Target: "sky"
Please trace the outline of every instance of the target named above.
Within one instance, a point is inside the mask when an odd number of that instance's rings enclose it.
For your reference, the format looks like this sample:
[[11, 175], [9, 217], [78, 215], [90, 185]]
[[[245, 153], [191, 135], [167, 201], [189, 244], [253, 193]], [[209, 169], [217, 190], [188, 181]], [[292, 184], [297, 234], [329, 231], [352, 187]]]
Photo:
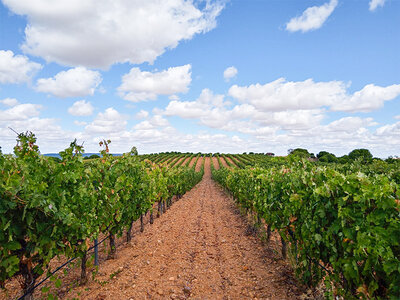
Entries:
[[0, 143], [3, 153], [11, 153], [16, 143], [16, 132], [31, 131], [36, 134], [41, 153], [60, 152], [75, 139], [84, 144], [86, 152], [99, 152], [99, 140], [111, 139], [111, 153], [124, 153], [136, 146], [141, 154], [167, 151], [240, 153], [247, 152], [272, 152], [278, 155], [286, 155], [288, 149], [305, 148], [311, 152], [328, 151], [338, 155], [348, 154], [353, 149], [368, 148], [375, 157], [386, 157], [400, 154], [400, 1], [396, 0], [285, 0], [134, 0], [57, 0], [0, 0]]

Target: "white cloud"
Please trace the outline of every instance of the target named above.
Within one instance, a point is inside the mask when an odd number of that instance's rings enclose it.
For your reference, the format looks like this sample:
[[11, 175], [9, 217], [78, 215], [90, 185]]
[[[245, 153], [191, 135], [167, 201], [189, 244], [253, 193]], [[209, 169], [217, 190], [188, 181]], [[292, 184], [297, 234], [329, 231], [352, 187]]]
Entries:
[[364, 88], [350, 96], [346, 97], [340, 101], [332, 104], [332, 110], [338, 111], [361, 112], [369, 112], [383, 107], [385, 101], [389, 101], [397, 98], [400, 94], [400, 84], [383, 87], [377, 86], [373, 84], [367, 84]]
[[180, 97], [176, 95], [172, 95], [168, 97], [170, 100], [179, 100], [180, 98]]
[[34, 117], [38, 116], [40, 114], [39, 110], [42, 108], [41, 105], [31, 104], [27, 103], [29, 104], [19, 104], [8, 109], [4, 111], [0, 110], [0, 123], [5, 122], [20, 120], [25, 120]]
[[149, 113], [148, 112], [144, 110], [140, 110], [135, 116], [136, 119], [144, 119], [148, 117], [149, 115]]
[[4, 105], [11, 107], [15, 106], [20, 103], [18, 101], [18, 100], [14, 98], [6, 98], [2, 100], [0, 100], [0, 104], [1, 103]]
[[238, 72], [238, 70], [233, 66], [226, 68], [223, 74], [225, 80], [228, 81], [232, 78], [236, 76]]
[[[378, 128], [376, 132], [378, 136], [388, 138], [396, 145], [397, 144], [398, 145], [399, 144], [400, 134], [400, 122], [397, 122], [397, 123], [385, 125], [379, 128]], [[397, 155], [399, 154], [397, 153], [396, 153]]]
[[196, 118], [200, 118], [208, 116], [212, 113], [212, 108], [222, 107], [226, 105], [223, 95], [215, 95], [208, 89], [203, 89], [199, 98], [195, 101], [178, 101], [174, 100], [169, 103], [165, 110], [165, 115], [170, 116], [174, 115], [189, 119]]
[[289, 110], [274, 112], [261, 110], [251, 104], [245, 103], [232, 106], [230, 102], [224, 101], [224, 95], [214, 95], [209, 89], [204, 89], [198, 99], [194, 101], [171, 101], [164, 111], [165, 116], [178, 116], [185, 119], [192, 119], [197, 120], [199, 124], [209, 127], [227, 131], [238, 132], [249, 134], [259, 134], [275, 132], [279, 128], [283, 130], [298, 129], [308, 129], [313, 127], [319, 125], [323, 117], [323, 111], [319, 109], [309, 110]]
[[172, 67], [159, 72], [152, 72], [142, 71], [138, 68], [132, 68], [129, 73], [124, 75], [122, 78], [122, 84], [118, 88], [118, 92], [123, 99], [136, 102], [151, 100], [155, 100], [158, 95], [172, 95], [178, 93], [183, 93], [188, 91], [188, 87], [191, 82], [191, 64], [177, 67]]
[[4, 84], [7, 83], [18, 83], [29, 82], [36, 73], [38, 71], [43, 67], [39, 64], [34, 62], [29, 61], [28, 57], [21, 55], [14, 55], [13, 51], [7, 50], [9, 51], [0, 50], [0, 83]]
[[75, 116], [89, 116], [93, 114], [94, 108], [90, 102], [86, 102], [85, 100], [81, 100], [73, 103], [73, 105], [68, 109], [68, 113]]
[[398, 115], [394, 117], [395, 119], [400, 120], [400, 115]]
[[84, 121], [80, 121], [76, 120], [74, 122], [75, 125], [80, 126], [86, 126], [87, 124], [88, 123]]
[[51, 78], [44, 78], [38, 79], [36, 89], [38, 91], [52, 94], [57, 97], [61, 98], [72, 97], [80, 97], [94, 94], [95, 90], [102, 80], [100, 73], [96, 71], [89, 70], [83, 67], [75, 67], [77, 68], [70, 69], [66, 71], [62, 71], [57, 74]]
[[[117, 0], [113, 1], [99, 0], [60, 0], [50, 2], [46, 0], [27, 1], [23, 0], [3, 0], [4, 4], [14, 13], [27, 16], [28, 24], [25, 30], [25, 41], [21, 48], [26, 52], [33, 55], [40, 56], [49, 61], [71, 66], [82, 66], [98, 68], [106, 68], [115, 63], [129, 62], [133, 64], [151, 63], [167, 49], [175, 48], [181, 40], [190, 40], [194, 35], [211, 31], [216, 25], [216, 18], [224, 7], [224, 1], [197, 1], [175, 0], [162, 1], [156, 0]], [[202, 9], [194, 5], [200, 2]]]
[[320, 28], [332, 13], [338, 4], [338, 0], [329, 0], [331, 1], [320, 6], [316, 6], [310, 7], [305, 10], [301, 16], [293, 18], [286, 24], [286, 30], [293, 32], [299, 31], [306, 32], [311, 30], [315, 30]]
[[156, 115], [154, 116], [148, 120], [143, 121], [137, 124], [132, 128], [135, 130], [151, 130], [162, 127], [166, 127], [170, 125], [167, 119], [166, 119], [159, 115]]
[[319, 82], [315, 82], [311, 79], [297, 82], [288, 82], [283, 77], [272, 82], [262, 85], [258, 83], [248, 86], [240, 87], [234, 84], [229, 90], [229, 95], [237, 99], [242, 102], [251, 104], [257, 109], [264, 112], [271, 111], [302, 110], [317, 109], [326, 106], [334, 111], [367, 112], [375, 110], [383, 106], [385, 101], [389, 101], [394, 99], [400, 95], [400, 84], [382, 87], [371, 84], [366, 85], [363, 89], [352, 94], [348, 94], [346, 83], [339, 81]]
[[358, 117], [345, 117], [340, 119], [339, 119], [332, 122], [328, 125], [326, 127], [327, 130], [333, 132], [346, 132], [350, 133], [354, 132], [360, 128], [365, 127], [374, 126], [378, 124], [372, 120], [374, 119], [370, 118], [363, 118], [365, 119]]
[[40, 118], [41, 105], [29, 103], [17, 104], [9, 109], [5, 110], [0, 110], [0, 145], [5, 153], [10, 153], [16, 144], [16, 133], [8, 128], [11, 128], [17, 132], [31, 131], [36, 135], [41, 150], [46, 149], [44, 153], [59, 151], [67, 146], [70, 141], [79, 136], [79, 134], [66, 131], [56, 124], [56, 120], [48, 118]]
[[258, 83], [249, 86], [241, 87], [234, 85], [229, 89], [229, 95], [237, 99], [242, 102], [248, 103], [262, 111], [282, 111], [290, 109], [296, 110], [301, 109], [313, 109], [332, 104], [343, 97], [345, 90], [345, 84], [339, 81], [321, 82], [315, 82], [311, 79], [297, 82], [287, 82], [284, 78], [280, 78], [272, 82], [262, 85]]
[[371, 0], [369, 3], [369, 10], [371, 11], [375, 11], [379, 6], [383, 7], [385, 3], [385, 0]]
[[[93, 135], [97, 135], [106, 139], [107, 135], [117, 134], [125, 130], [127, 124], [126, 117], [118, 112], [118, 111], [111, 107], [105, 110], [104, 113], [100, 112], [93, 121], [93, 122], [89, 124], [85, 127], [85, 131], [89, 136]], [[96, 137], [94, 138], [101, 139]]]

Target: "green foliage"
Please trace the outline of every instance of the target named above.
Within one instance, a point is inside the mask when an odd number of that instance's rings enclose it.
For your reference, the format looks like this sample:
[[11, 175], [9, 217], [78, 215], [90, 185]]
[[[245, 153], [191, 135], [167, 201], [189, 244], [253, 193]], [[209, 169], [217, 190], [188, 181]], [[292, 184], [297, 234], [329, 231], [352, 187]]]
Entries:
[[195, 172], [194, 168], [181, 167], [172, 169], [164, 165], [156, 165], [147, 160], [141, 160], [135, 147], [129, 152], [120, 157], [114, 157], [109, 152], [110, 140], [100, 142], [102, 158], [83, 163], [83, 147], [73, 141], [68, 148], [60, 152], [61, 160], [57, 164], [54, 160], [40, 155], [35, 135], [30, 132], [18, 134], [17, 144], [14, 150], [14, 156], [0, 154], [0, 283], [20, 273], [30, 280], [23, 283], [25, 291], [32, 286], [37, 278], [47, 270], [49, 261], [58, 254], [68, 257], [84, 256], [92, 239], [98, 237], [99, 233], [120, 234], [143, 214], [150, 210], [155, 202], [172, 198], [174, 194], [179, 195], [183, 194], [201, 180], [202, 172]]
[[371, 161], [373, 156], [372, 155], [368, 149], [356, 149], [352, 151], [351, 151], [348, 156], [350, 160], [354, 160], [359, 159], [363, 161], [364, 162], [369, 162]]
[[329, 163], [334, 163], [338, 161], [337, 157], [333, 154], [325, 151], [320, 151], [317, 155], [317, 157], [320, 162]]
[[302, 158], [308, 158], [312, 155], [308, 152], [308, 150], [300, 148], [295, 148], [297, 149], [290, 149], [289, 151], [289, 155], [294, 156], [296, 156]]
[[269, 168], [222, 169], [213, 171], [213, 178], [230, 191], [240, 206], [255, 213], [280, 234], [285, 241], [289, 242], [291, 252], [296, 263], [294, 267], [299, 277], [308, 285], [315, 285], [324, 279], [328, 288], [333, 284], [330, 290], [331, 295], [337, 293], [347, 299], [372, 298], [383, 298], [398, 299], [400, 295], [400, 197], [399, 186], [385, 174], [380, 175], [371, 169], [369, 175], [356, 170], [361, 166], [348, 166], [341, 172], [331, 167], [321, 167], [306, 161], [295, 161], [283, 166], [273, 166]]
[[84, 157], [85, 160], [97, 159], [101, 157], [100, 156], [96, 154], [92, 154], [92, 155]]

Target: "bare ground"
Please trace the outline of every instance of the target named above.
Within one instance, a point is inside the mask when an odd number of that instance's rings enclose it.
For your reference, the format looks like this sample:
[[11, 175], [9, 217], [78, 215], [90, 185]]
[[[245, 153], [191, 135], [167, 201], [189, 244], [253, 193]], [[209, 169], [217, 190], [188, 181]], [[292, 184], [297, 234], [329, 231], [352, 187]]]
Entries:
[[180, 158], [178, 157], [174, 157], [170, 159], [167, 161], [168, 166], [172, 167]]
[[184, 161], [181, 165], [181, 166], [185, 166], [189, 159], [190, 161], [191, 157], [187, 157], [187, 159], [186, 157]]
[[225, 157], [220, 156], [220, 160], [222, 164], [225, 168], [229, 168], [229, 167], [224, 158]]
[[214, 168], [217, 170], [220, 168], [218, 160], [216, 157], [212, 157], [212, 160]]
[[237, 167], [236, 163], [229, 157], [225, 157], [225, 159], [231, 163], [234, 167]]
[[181, 161], [185, 159], [185, 157], [179, 157], [178, 159], [173, 162], [174, 163], [170, 165], [173, 167], [177, 167], [176, 166], [180, 165], [181, 162], [183, 162]]
[[69, 299], [76, 297], [83, 299], [253, 299], [298, 299], [300, 292], [292, 278], [286, 262], [281, 260], [271, 251], [266, 250], [259, 240], [251, 235], [246, 234], [247, 225], [236, 209], [230, 198], [210, 178], [210, 158], [205, 159], [205, 174], [203, 180], [150, 226], [145, 227], [144, 233], [136, 235], [130, 243], [118, 250], [117, 258], [100, 264], [100, 271], [95, 281], [90, 281], [86, 286], [76, 288], [64, 297]]
[[204, 158], [202, 157], [200, 157], [197, 162], [195, 169], [196, 172], [199, 172], [201, 169], [201, 167], [203, 163]]
[[189, 164], [189, 167], [192, 167], [195, 162], [196, 162], [197, 156], [194, 156], [191, 160]]

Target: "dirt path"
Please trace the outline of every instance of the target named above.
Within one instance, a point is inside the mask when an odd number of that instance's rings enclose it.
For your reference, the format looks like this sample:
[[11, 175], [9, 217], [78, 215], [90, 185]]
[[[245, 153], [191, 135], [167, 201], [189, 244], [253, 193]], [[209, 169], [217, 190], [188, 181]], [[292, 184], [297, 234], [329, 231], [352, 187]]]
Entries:
[[185, 166], [189, 159], [190, 161], [191, 159], [191, 157], [188, 157], [184, 159], [186, 160], [181, 164], [181, 166]]
[[179, 160], [179, 157], [173, 157], [171, 158], [166, 161], [168, 166], [171, 167], [173, 167], [175, 163]]
[[195, 167], [195, 171], [198, 172], [201, 170], [201, 167], [203, 163], [204, 157], [200, 157], [197, 162], [197, 163]]
[[146, 227], [144, 233], [136, 234], [131, 243], [118, 249], [117, 258], [101, 264], [99, 273], [96, 277], [96, 282], [91, 280], [86, 286], [76, 288], [67, 294], [65, 298], [70, 299], [74, 297], [81, 299], [226, 299], [297, 299], [298, 292], [292, 280], [286, 275], [288, 269], [285, 262], [276, 258], [271, 251], [266, 251], [257, 238], [246, 234], [246, 225], [242, 217], [238, 214], [232, 201], [211, 179], [210, 170], [210, 158], [206, 158], [204, 179], [152, 224]]
[[178, 159], [173, 162], [174, 163], [170, 165], [173, 167], [177, 167], [176, 166], [180, 165], [181, 162], [183, 162], [181, 161], [185, 159], [185, 157], [178, 157]]
[[220, 156], [220, 160], [222, 165], [227, 168], [229, 168], [229, 167], [224, 158], [225, 157]]
[[224, 158], [231, 163], [233, 167], [237, 167], [236, 163], [229, 157], [224, 156], [226, 157]]
[[220, 168], [218, 160], [216, 157], [212, 157], [212, 160], [214, 168], [217, 170]]
[[189, 164], [189, 167], [192, 167], [195, 162], [196, 162], [197, 156], [194, 156], [191, 160]]

